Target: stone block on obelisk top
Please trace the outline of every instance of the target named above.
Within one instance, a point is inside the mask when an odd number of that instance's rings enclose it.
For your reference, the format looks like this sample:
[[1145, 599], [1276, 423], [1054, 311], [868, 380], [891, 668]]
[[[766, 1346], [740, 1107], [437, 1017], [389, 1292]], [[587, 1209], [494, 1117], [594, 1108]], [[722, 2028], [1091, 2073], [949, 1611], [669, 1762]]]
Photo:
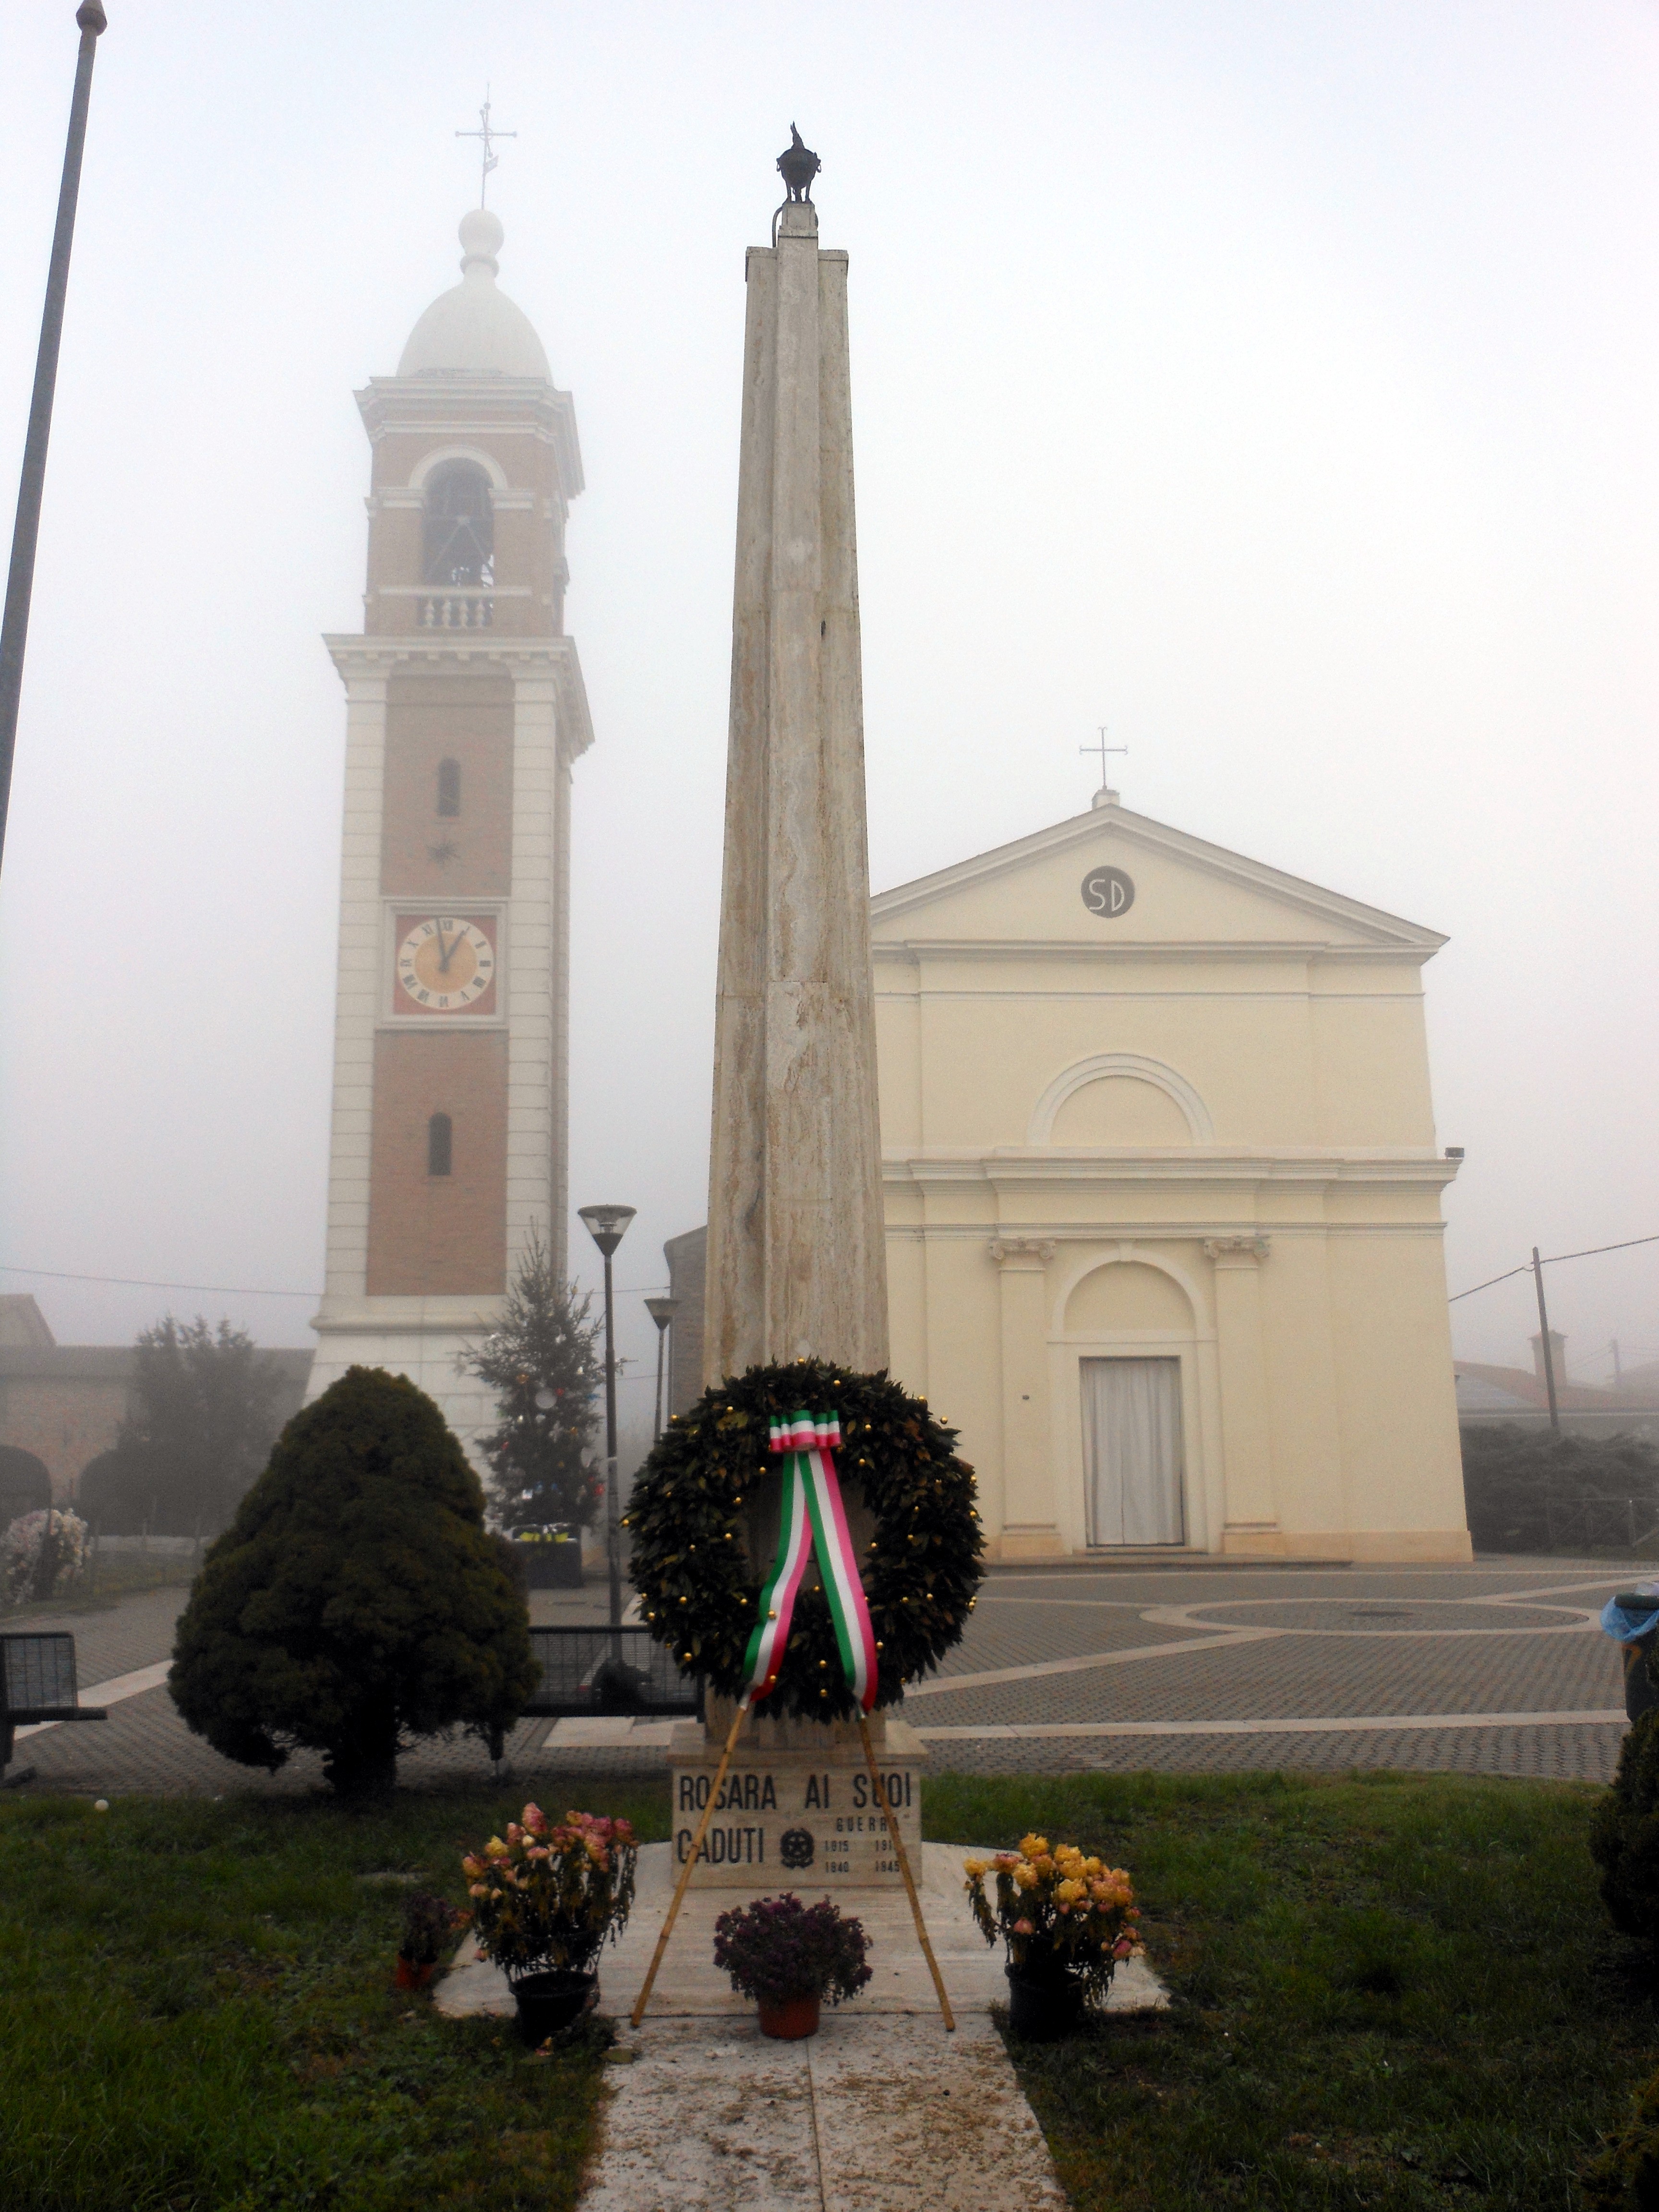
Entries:
[[705, 1332], [705, 1382], [715, 1382], [750, 1365], [815, 1356], [867, 1372], [887, 1364], [887, 1306], [871, 957], [845, 253], [820, 249], [811, 201], [793, 199], [778, 212], [774, 246], [749, 252], [724, 867], [719, 963]]

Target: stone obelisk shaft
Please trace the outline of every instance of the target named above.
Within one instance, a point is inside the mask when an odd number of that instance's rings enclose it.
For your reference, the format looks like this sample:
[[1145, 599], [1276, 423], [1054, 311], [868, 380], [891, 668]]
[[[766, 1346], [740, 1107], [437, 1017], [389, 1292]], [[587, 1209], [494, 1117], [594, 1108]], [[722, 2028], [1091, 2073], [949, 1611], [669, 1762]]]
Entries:
[[705, 1334], [705, 1381], [715, 1382], [750, 1364], [812, 1355], [866, 1371], [887, 1365], [887, 1304], [871, 963], [845, 253], [819, 251], [814, 207], [798, 202], [781, 210], [775, 247], [750, 251], [723, 887], [718, 988]]

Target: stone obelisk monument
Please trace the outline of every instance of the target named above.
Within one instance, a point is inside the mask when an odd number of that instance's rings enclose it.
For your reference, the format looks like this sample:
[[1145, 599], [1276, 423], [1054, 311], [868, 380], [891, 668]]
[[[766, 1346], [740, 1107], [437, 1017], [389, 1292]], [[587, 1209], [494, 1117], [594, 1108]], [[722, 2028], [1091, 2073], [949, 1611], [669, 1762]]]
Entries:
[[749, 251], [723, 886], [719, 963], [705, 1332], [705, 1382], [714, 1382], [750, 1365], [811, 1355], [867, 1372], [887, 1365], [888, 1331], [871, 957], [845, 252], [820, 249], [810, 187], [817, 158], [804, 149], [804, 175], [781, 161], [792, 196], [775, 218], [774, 246]]
[[[719, 965], [705, 1330], [704, 1382], [808, 1355], [863, 1372], [886, 1367], [888, 1328], [871, 957], [847, 309], [848, 255], [820, 249], [810, 185], [818, 161], [798, 138], [779, 163], [792, 195], [775, 218], [774, 246], [749, 252], [723, 889]], [[685, 1866], [704, 1808], [715, 1808], [690, 1880], [716, 1888], [779, 1880], [881, 1890], [898, 1884], [902, 1873], [869, 1782], [857, 1725], [755, 1714], [738, 1745], [732, 1699], [710, 1697], [704, 1724], [680, 1723], [670, 1749], [676, 1868]], [[901, 1720], [878, 1711], [870, 1730], [891, 1813], [912, 1856], [919, 1854], [922, 1744]], [[754, 1558], [771, 1559], [778, 1522], [756, 1505]]]

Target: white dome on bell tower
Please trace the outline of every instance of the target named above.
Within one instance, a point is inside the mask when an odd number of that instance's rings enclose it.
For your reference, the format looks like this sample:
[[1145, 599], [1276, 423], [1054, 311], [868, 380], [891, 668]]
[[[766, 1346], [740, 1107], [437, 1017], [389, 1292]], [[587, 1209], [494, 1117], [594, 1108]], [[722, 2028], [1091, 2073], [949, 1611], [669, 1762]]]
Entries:
[[552, 382], [546, 354], [528, 317], [497, 288], [498, 257], [505, 233], [495, 214], [483, 207], [466, 213], [459, 227], [463, 282], [433, 301], [415, 325], [400, 358], [398, 376], [502, 376]]

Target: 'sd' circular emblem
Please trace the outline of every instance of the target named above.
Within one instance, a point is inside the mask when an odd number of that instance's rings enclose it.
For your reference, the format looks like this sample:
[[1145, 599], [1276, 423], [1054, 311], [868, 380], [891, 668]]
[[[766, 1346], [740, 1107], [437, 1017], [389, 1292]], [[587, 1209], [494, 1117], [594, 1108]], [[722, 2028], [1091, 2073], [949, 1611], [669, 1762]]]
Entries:
[[780, 1856], [784, 1868], [791, 1869], [801, 1869], [811, 1866], [815, 1855], [815, 1838], [810, 1831], [798, 1827], [785, 1831], [780, 1839]]
[[1133, 903], [1136, 890], [1133, 880], [1124, 872], [1114, 866], [1100, 866], [1091, 869], [1083, 880], [1081, 893], [1085, 905], [1093, 915], [1109, 920], [1125, 914]]

